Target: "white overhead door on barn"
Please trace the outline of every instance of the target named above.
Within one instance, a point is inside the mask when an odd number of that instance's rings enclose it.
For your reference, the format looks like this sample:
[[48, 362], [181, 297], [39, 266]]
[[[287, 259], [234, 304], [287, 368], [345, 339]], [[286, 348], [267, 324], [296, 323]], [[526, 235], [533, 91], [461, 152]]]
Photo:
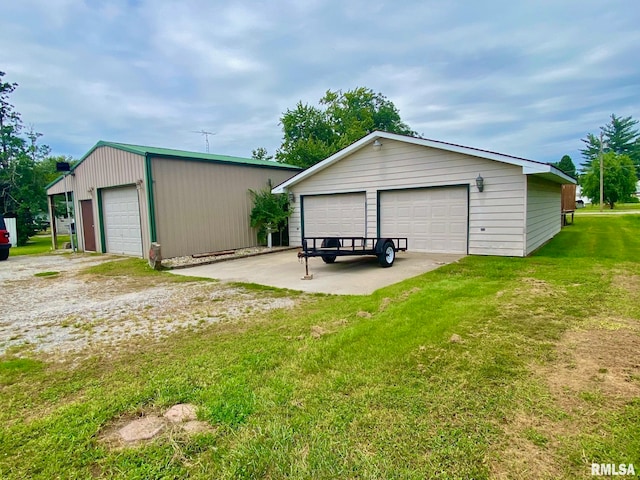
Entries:
[[409, 251], [443, 253], [467, 253], [468, 207], [468, 195], [466, 187], [447, 187], [384, 191], [380, 193], [379, 202], [380, 236], [385, 237], [407, 237]]
[[304, 237], [352, 236], [364, 237], [366, 232], [365, 223], [366, 208], [365, 193], [351, 193], [343, 194], [303, 196], [303, 207]]
[[142, 256], [142, 240], [140, 224], [140, 214], [137, 187], [127, 187], [107, 189], [102, 191], [102, 205], [106, 252], [111, 253], [138, 256]]

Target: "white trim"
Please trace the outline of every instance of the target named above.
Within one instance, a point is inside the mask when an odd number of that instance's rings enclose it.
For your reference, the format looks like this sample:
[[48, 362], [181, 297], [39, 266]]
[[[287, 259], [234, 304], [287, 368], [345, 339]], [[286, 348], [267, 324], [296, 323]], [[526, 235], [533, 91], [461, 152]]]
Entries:
[[522, 167], [524, 175], [542, 174], [547, 173], [553, 175], [562, 183], [569, 183], [574, 184], [578, 182], [552, 165], [494, 152], [432, 140], [379, 131], [375, 131], [324, 160], [301, 172], [285, 182], [272, 189], [272, 193], [277, 194], [285, 193], [287, 188], [328, 167], [354, 152], [368, 145], [377, 139], [386, 139], [428, 147], [482, 158]]

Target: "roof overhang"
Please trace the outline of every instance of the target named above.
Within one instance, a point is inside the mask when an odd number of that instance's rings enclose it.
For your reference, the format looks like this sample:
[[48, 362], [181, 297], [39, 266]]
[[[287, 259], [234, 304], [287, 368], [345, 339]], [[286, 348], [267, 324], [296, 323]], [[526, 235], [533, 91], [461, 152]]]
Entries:
[[324, 160], [312, 166], [272, 189], [272, 193], [277, 194], [286, 192], [290, 187], [321, 171], [362, 148], [369, 145], [377, 139], [387, 139], [476, 157], [522, 167], [523, 175], [536, 175], [557, 183], [565, 183], [576, 184], [576, 180], [550, 164], [474, 148], [433, 140], [401, 135], [379, 131], [375, 131]]

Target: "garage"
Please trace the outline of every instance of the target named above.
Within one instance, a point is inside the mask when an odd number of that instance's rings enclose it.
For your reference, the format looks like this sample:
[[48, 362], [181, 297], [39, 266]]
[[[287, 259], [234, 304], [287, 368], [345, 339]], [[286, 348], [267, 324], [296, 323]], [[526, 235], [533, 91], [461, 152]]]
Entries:
[[[290, 200], [289, 240], [291, 245], [301, 245], [304, 237], [326, 234], [337, 236], [362, 235], [363, 229], [365, 238], [395, 237], [408, 238], [408, 252], [467, 255], [527, 256], [548, 242], [561, 228], [561, 188], [563, 184], [575, 184], [576, 180], [549, 163], [436, 140], [375, 131], [272, 189], [274, 194], [286, 194]], [[312, 208], [309, 216], [309, 198], [314, 198]], [[356, 196], [347, 192], [363, 192]]]
[[365, 237], [366, 227], [366, 198], [364, 192], [355, 193], [328, 195], [312, 195], [303, 197], [304, 237], [350, 236]]
[[384, 191], [380, 192], [379, 200], [380, 220], [380, 237], [408, 237], [408, 250], [418, 252], [451, 253], [465, 254], [467, 252], [468, 196], [466, 187], [448, 187], [443, 188], [427, 188]]
[[102, 192], [102, 207], [106, 248], [107, 253], [141, 256], [143, 252], [142, 245], [139, 204], [137, 188], [133, 186], [120, 188], [106, 189]]
[[[301, 168], [273, 161], [138, 145], [100, 141], [79, 160], [65, 177], [60, 177], [47, 186], [50, 218], [55, 219], [62, 212], [56, 212], [57, 200], [71, 193], [77, 226], [77, 245], [88, 251], [123, 254], [148, 258], [152, 242], [160, 245], [162, 257], [168, 258], [254, 247], [260, 244], [257, 229], [251, 226], [250, 214], [254, 203], [251, 191], [258, 192], [291, 178]], [[52, 244], [57, 245], [56, 222], [52, 222]]]

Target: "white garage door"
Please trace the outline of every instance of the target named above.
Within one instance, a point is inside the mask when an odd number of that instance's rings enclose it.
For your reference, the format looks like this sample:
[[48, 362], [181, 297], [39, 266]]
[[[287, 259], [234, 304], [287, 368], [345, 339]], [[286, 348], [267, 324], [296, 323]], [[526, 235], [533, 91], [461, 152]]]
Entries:
[[106, 246], [106, 252], [111, 253], [138, 256], [142, 256], [142, 244], [138, 198], [138, 193], [136, 187], [125, 187], [121, 188], [107, 189], [102, 192], [102, 204]]
[[365, 193], [351, 193], [349, 194], [342, 194], [303, 196], [304, 237], [345, 236], [352, 236], [365, 237]]
[[433, 188], [402, 190], [380, 192], [380, 234], [384, 237], [407, 237], [409, 251], [444, 253], [467, 253], [467, 228], [468, 210], [467, 189], [463, 187], [453, 187], [449, 188]]

